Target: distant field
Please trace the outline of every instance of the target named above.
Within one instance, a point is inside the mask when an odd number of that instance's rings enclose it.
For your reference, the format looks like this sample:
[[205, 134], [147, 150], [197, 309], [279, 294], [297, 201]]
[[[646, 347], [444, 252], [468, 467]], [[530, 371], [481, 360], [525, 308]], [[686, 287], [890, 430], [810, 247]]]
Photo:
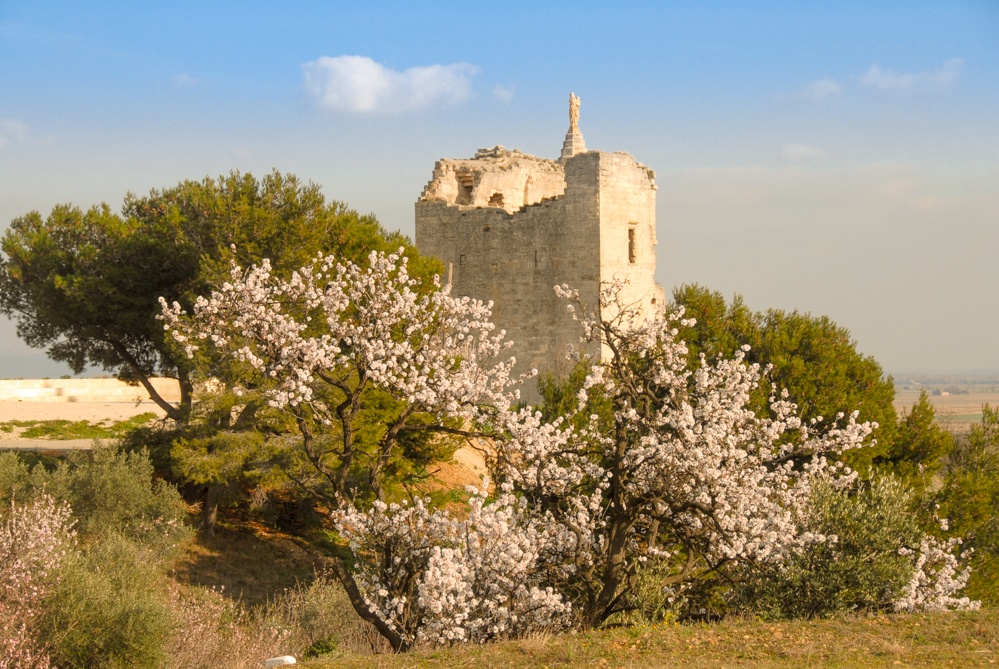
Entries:
[[[972, 424], [980, 422], [982, 415], [982, 406], [986, 403], [993, 407], [999, 406], [999, 392], [991, 387], [987, 389], [969, 389], [966, 394], [930, 395], [929, 399], [937, 412], [938, 423], [957, 432], [966, 432]], [[899, 412], [908, 411], [919, 400], [920, 390], [916, 385], [906, 387], [896, 387], [895, 407]], [[927, 388], [928, 393], [933, 389]]]

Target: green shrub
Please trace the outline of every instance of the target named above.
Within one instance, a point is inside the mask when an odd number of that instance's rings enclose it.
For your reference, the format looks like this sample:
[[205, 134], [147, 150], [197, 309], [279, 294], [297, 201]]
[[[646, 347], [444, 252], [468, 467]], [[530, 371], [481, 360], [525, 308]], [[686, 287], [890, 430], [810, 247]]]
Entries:
[[923, 535], [918, 519], [912, 512], [912, 493], [897, 479], [887, 476], [875, 476], [851, 494], [821, 485], [815, 489], [810, 528], [816, 534], [837, 536], [836, 542], [816, 542], [778, 567], [762, 569], [732, 593], [735, 606], [769, 618], [815, 617], [842, 611], [860, 610], [875, 611], [890, 610], [915, 572], [911, 558], [900, 554], [899, 548], [918, 549]]
[[371, 652], [375, 648], [386, 652], [390, 650], [371, 625], [362, 621], [354, 611], [345, 592], [339, 582], [329, 574], [321, 573], [310, 584], [297, 586], [286, 591], [272, 602], [261, 607], [261, 617], [269, 627], [288, 631], [287, 647], [307, 658], [336, 652], [345, 653]]
[[0, 453], [0, 508], [7, 508], [14, 499], [23, 501], [23, 497], [30, 492], [29, 478], [29, 468], [19, 456], [19, 454], [12, 452]]
[[145, 452], [124, 453], [115, 445], [102, 444], [98, 442], [90, 452], [77, 451], [66, 457], [51, 472], [37, 466], [31, 472], [31, 487], [45, 490], [56, 499], [69, 502], [73, 510], [81, 540], [85, 543], [103, 536], [107, 532], [120, 533], [147, 545], [161, 555], [187, 535], [188, 531], [184, 524], [187, 508], [175, 487], [155, 478], [151, 462]]
[[167, 646], [176, 622], [169, 603], [166, 581], [155, 556], [148, 549], [113, 532], [106, 532], [82, 551], [68, 556], [61, 570], [62, 580], [46, 601], [39, 627], [42, 638], [51, 648], [54, 662], [63, 669], [99, 667], [110, 669], [129, 667], [163, 667], [167, 659]]
[[999, 407], [993, 409], [986, 403], [980, 424], [973, 425], [969, 433], [959, 438], [947, 464], [943, 488], [940, 494], [942, 512], [948, 519], [955, 534], [965, 539], [965, 546], [974, 549], [971, 561], [973, 569], [968, 588], [969, 596], [993, 604], [999, 604]]

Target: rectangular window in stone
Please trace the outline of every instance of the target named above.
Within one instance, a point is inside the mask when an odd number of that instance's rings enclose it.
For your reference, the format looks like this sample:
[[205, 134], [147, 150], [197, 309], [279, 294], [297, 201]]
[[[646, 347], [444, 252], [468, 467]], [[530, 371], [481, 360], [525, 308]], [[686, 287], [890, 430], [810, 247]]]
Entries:
[[635, 264], [637, 261], [637, 253], [636, 230], [635, 226], [630, 226], [628, 230], [628, 260], [630, 264]]

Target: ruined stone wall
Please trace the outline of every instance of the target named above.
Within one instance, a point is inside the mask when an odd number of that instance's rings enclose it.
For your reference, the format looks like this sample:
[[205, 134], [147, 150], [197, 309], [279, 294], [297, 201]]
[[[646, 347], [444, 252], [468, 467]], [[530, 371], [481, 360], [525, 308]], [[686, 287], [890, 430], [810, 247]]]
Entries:
[[490, 149], [480, 149], [472, 159], [442, 159], [435, 164], [433, 176], [421, 196], [421, 201], [440, 201], [460, 206], [483, 207], [496, 207], [512, 213], [522, 208], [562, 194], [565, 188], [564, 171], [560, 163], [520, 153], [516, 150], [509, 151], [500, 146]]
[[[480, 151], [478, 160], [437, 162], [433, 178], [416, 205], [416, 243], [421, 252], [438, 257], [450, 270], [454, 293], [494, 302], [493, 319], [514, 343], [511, 353], [517, 358], [519, 373], [533, 368], [562, 376], [572, 364], [564, 358], [569, 349], [579, 349], [582, 331], [552, 287], [565, 283], [578, 290], [586, 304], [596, 306], [600, 282], [615, 276], [634, 283], [627, 294], [648, 305], [651, 299], [661, 299], [662, 291], [654, 282], [655, 254], [655, 175], [626, 154], [582, 153], [559, 162], [519, 154], [499, 156]], [[523, 183], [548, 184], [538, 192], [554, 193], [515, 210], [488, 203], [492, 191], [517, 195]], [[452, 185], [456, 174], [476, 174], [476, 188], [465, 194]], [[524, 400], [532, 402], [540, 399], [532, 382], [523, 389]], [[591, 347], [583, 352], [594, 355], [598, 350]]]
[[656, 264], [656, 231], [655, 208], [656, 188], [654, 172], [636, 161], [627, 153], [599, 153], [600, 276], [603, 282], [619, 279], [626, 282], [622, 295], [625, 305], [640, 305], [641, 310], [648, 314], [664, 303], [664, 292], [654, 279]]

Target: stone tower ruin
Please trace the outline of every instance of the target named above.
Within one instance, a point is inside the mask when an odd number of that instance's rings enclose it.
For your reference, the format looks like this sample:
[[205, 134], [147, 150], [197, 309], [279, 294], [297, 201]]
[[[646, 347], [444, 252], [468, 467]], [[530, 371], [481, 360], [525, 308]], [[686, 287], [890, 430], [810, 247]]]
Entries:
[[[565, 355], [574, 349], [593, 356], [602, 354], [596, 347], [585, 348], [579, 343], [582, 330], [552, 288], [565, 283], [579, 291], [585, 304], [596, 307], [600, 282], [616, 279], [626, 280], [625, 301], [651, 311], [664, 302], [664, 290], [653, 280], [656, 263], [655, 174], [628, 154], [587, 151], [577, 123], [579, 101], [570, 95], [570, 125], [559, 160], [541, 158], [502, 148], [480, 149], [472, 159], [441, 159], [435, 165], [432, 178], [415, 205], [416, 243], [421, 252], [443, 260], [454, 294], [493, 302], [493, 321], [508, 334], [519, 373], [532, 369], [561, 375], [571, 366]], [[522, 398], [530, 403], [540, 399], [533, 381], [522, 389]]]

